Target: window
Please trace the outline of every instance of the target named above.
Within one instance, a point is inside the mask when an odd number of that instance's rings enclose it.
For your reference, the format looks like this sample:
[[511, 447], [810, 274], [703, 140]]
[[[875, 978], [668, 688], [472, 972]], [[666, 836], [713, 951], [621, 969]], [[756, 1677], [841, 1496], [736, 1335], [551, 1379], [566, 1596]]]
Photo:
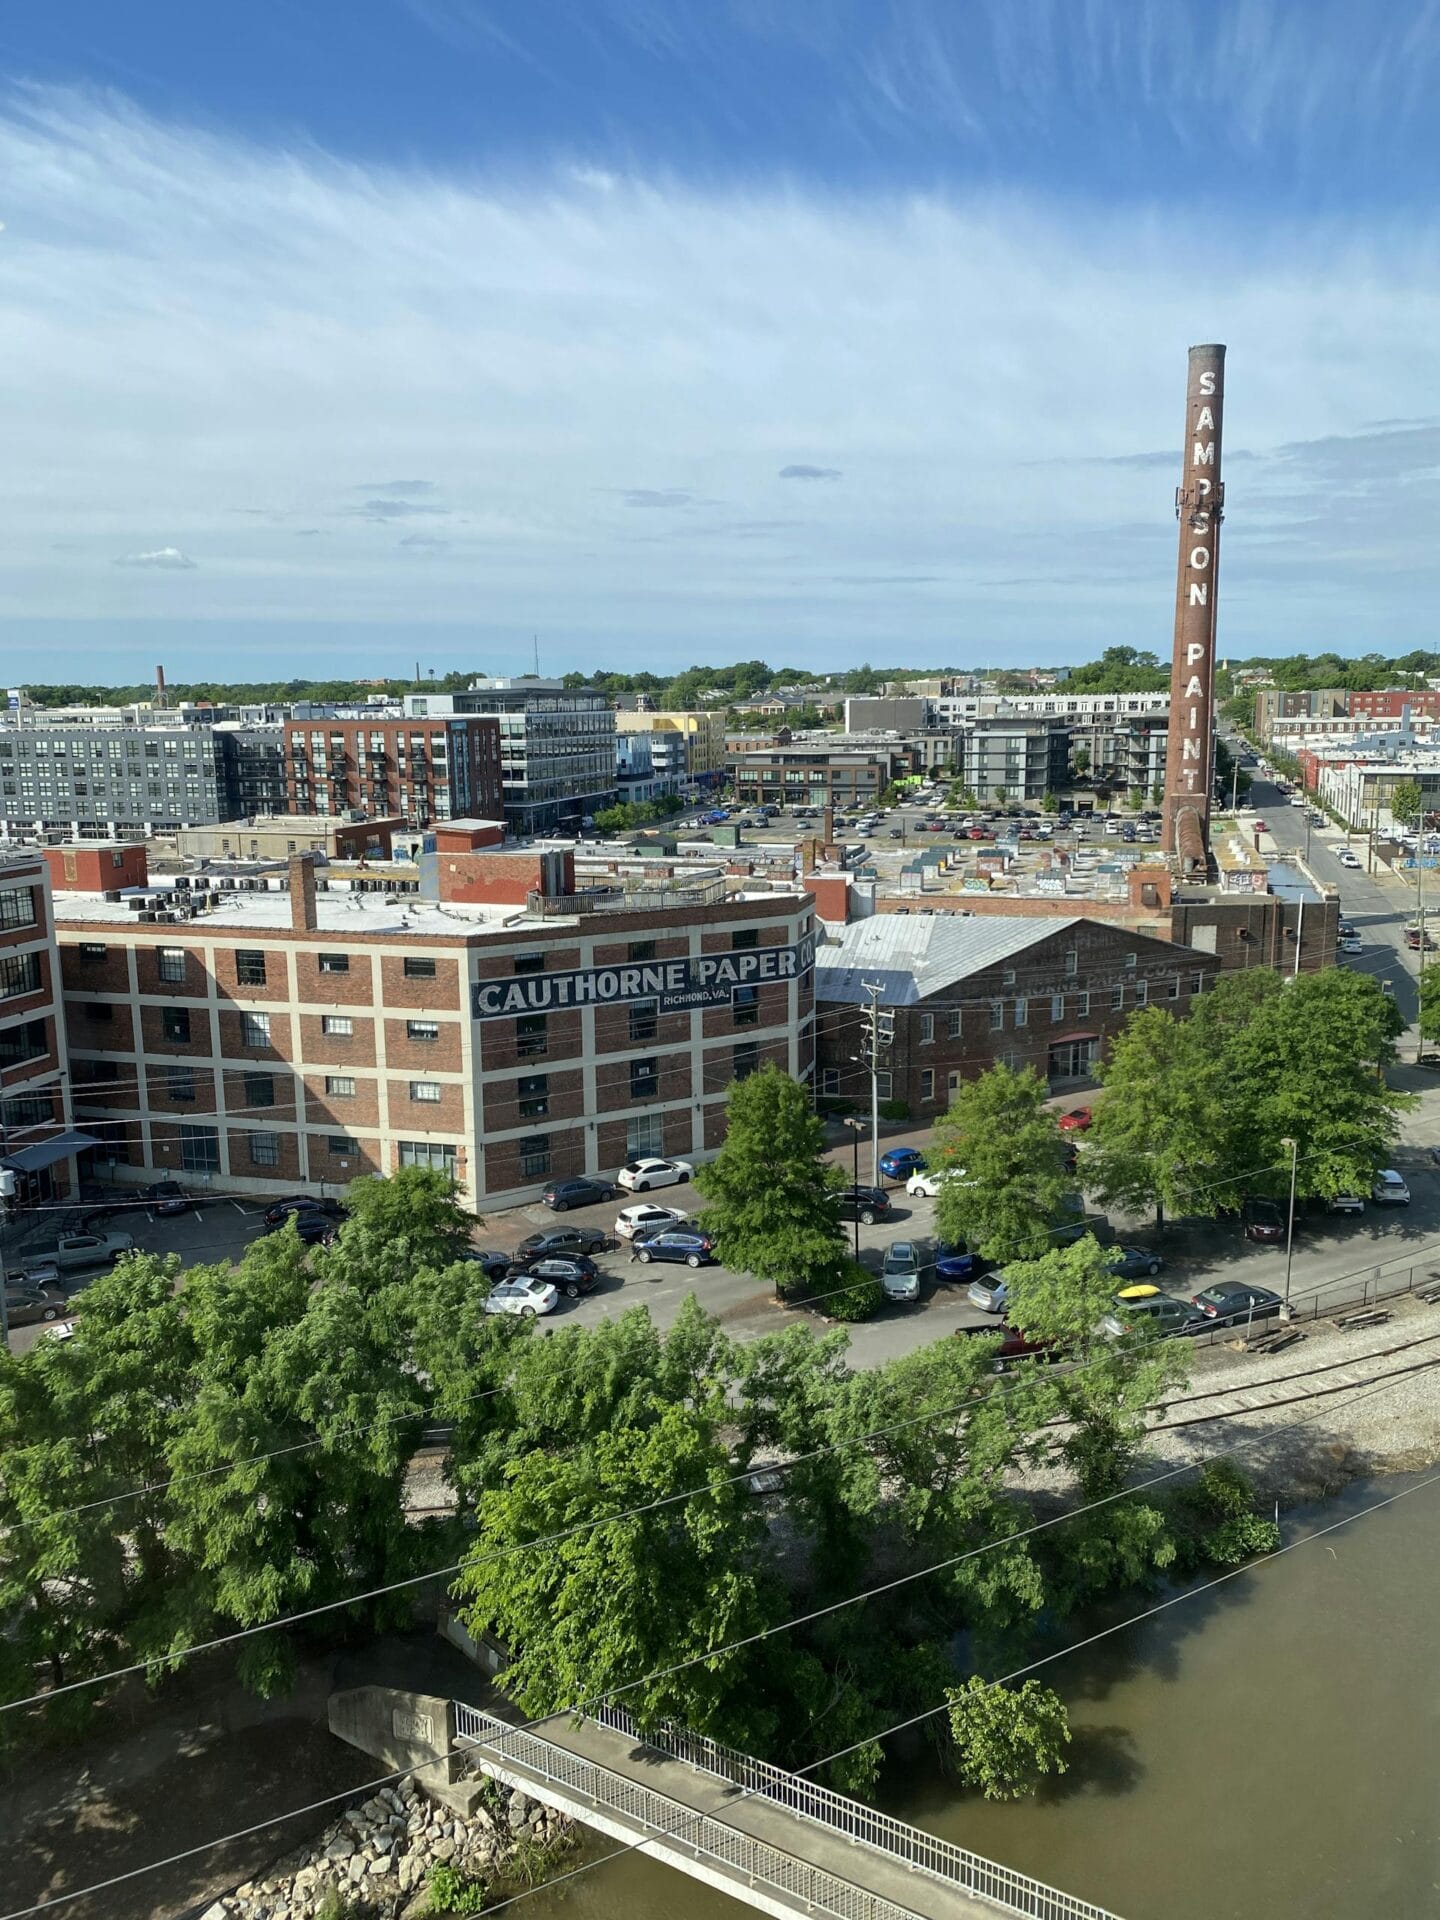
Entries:
[[102, 963], [105, 959], [108, 951], [106, 944], [93, 942], [81, 942], [79, 946], [79, 955], [81, 960], [88, 964]]
[[350, 967], [350, 958], [348, 954], [325, 952], [319, 956], [319, 971], [323, 974], [348, 974]]
[[48, 1095], [14, 1096], [0, 1104], [0, 1116], [5, 1127], [13, 1129], [22, 1129], [51, 1123], [55, 1118], [52, 1100]]
[[757, 948], [759, 944], [759, 934], [757, 929], [742, 929], [734, 932], [732, 936], [732, 950], [737, 951]]
[[183, 1125], [179, 1128], [183, 1171], [195, 1173], [215, 1173], [219, 1171], [219, 1149], [217, 1128], [209, 1126]]
[[269, 1168], [278, 1166], [280, 1161], [280, 1136], [273, 1132], [255, 1131], [248, 1134], [250, 1162], [252, 1166]]
[[1133, 970], [1137, 967], [1138, 961], [1138, 957], [1137, 952], [1128, 952], [1125, 958], [1125, 965], [1127, 970]]
[[160, 982], [172, 984], [183, 984], [186, 977], [186, 964], [187, 956], [184, 949], [163, 947], [158, 950], [157, 971]]
[[432, 1043], [438, 1041], [440, 1029], [438, 1022], [427, 1020], [407, 1020], [406, 1027], [407, 1038], [414, 1043]]
[[341, 1135], [331, 1135], [326, 1138], [327, 1151], [333, 1156], [343, 1158], [358, 1157], [358, 1147], [352, 1137]]
[[327, 1097], [348, 1098], [354, 1096], [356, 1083], [353, 1076], [341, 1075], [327, 1075], [325, 1079], [325, 1090]]
[[1028, 1021], [1028, 1001], [1023, 998], [1016, 998], [1014, 1009], [1014, 1025], [1017, 1029], [1026, 1026]]
[[0, 889], [0, 928], [12, 928], [37, 924], [33, 887], [26, 887]]
[[1192, 994], [1201, 995], [1204, 991], [1205, 979], [1203, 972], [1197, 972], [1192, 975], [1191, 986]]
[[166, 1074], [168, 1095], [171, 1101], [193, 1103], [196, 1097], [195, 1078], [193, 1070], [187, 1067], [174, 1067], [168, 1069]]
[[658, 1030], [658, 1002], [652, 1000], [630, 1004], [629, 1010], [629, 1039], [632, 1044], [655, 1040]]
[[247, 1108], [267, 1108], [275, 1105], [275, 1084], [273, 1075], [266, 1073], [248, 1073], [244, 1074], [244, 1103]]
[[436, 961], [432, 958], [405, 956], [403, 963], [403, 973], [405, 978], [426, 979], [434, 979], [436, 975]]
[[1165, 997], [1171, 1000], [1177, 1000], [1180, 995], [1180, 978], [1178, 974], [1167, 979]]
[[191, 1024], [190, 1011], [185, 1008], [164, 1008], [162, 1012], [162, 1031], [164, 1039], [169, 1042], [181, 1044], [189, 1044], [191, 1037]]
[[113, 1021], [114, 1008], [110, 1003], [90, 1003], [85, 1010], [87, 1018], [98, 1023], [105, 1024]]
[[324, 1015], [321, 1020], [322, 1034], [331, 1037], [351, 1037], [353, 1033], [353, 1018], [348, 1016]]
[[523, 1177], [534, 1179], [548, 1177], [551, 1166], [550, 1145], [548, 1135], [523, 1137], [518, 1144], [520, 1172]]
[[264, 1048], [270, 1046], [271, 1030], [270, 1017], [267, 1013], [241, 1013], [240, 1022], [241, 1045], [254, 1048]]
[[933, 1013], [925, 1013], [919, 1016], [919, 1038], [920, 1044], [932, 1044], [935, 1037], [935, 1022]]
[[737, 1044], [733, 1050], [732, 1065], [732, 1078], [737, 1081], [743, 1080], [758, 1069], [759, 1061], [759, 1050], [755, 1042]]
[[652, 1113], [633, 1117], [627, 1121], [627, 1158], [662, 1155], [664, 1151], [663, 1128], [662, 1116]]
[[654, 1098], [658, 1093], [658, 1060], [652, 1057], [630, 1060], [630, 1098]]
[[1142, 978], [1136, 980], [1134, 988], [1136, 1006], [1145, 1006], [1148, 1002], [1148, 981]]
[[422, 1141], [418, 1142], [401, 1140], [398, 1144], [398, 1162], [400, 1166], [419, 1166], [442, 1172], [453, 1181], [456, 1168], [456, 1149], [452, 1144]]
[[[44, 1018], [14, 1025], [0, 1030], [0, 1068], [46, 1056], [50, 1050], [47, 1024]], [[78, 1089], [85, 1077], [81, 1064], [72, 1058], [72, 1071], [78, 1075], [78, 1080], [73, 1085]], [[112, 1067], [112, 1078], [115, 1062], [97, 1063]], [[83, 1063], [86, 1068], [92, 1063]]]
[[1125, 986], [1121, 984], [1112, 988], [1111, 1004], [1112, 1010], [1123, 1010], [1125, 1003]]
[[513, 965], [515, 975], [533, 975], [543, 971], [545, 962], [542, 954], [531, 953], [515, 957]]
[[758, 1025], [760, 1009], [759, 989], [755, 987], [741, 987], [733, 990], [732, 997], [732, 1011], [734, 1024], [738, 1027]]
[[442, 1098], [441, 1083], [425, 1080], [409, 1082], [409, 1096], [412, 1102], [439, 1104]]
[[960, 1090], [962, 1075], [957, 1071], [950, 1071], [947, 1076], [947, 1096], [952, 1102]]
[[520, 1078], [517, 1083], [518, 1106], [520, 1117], [536, 1118], [548, 1116], [548, 1075], [534, 1075]]
[[957, 1008], [949, 1010], [947, 1018], [947, 1032], [950, 1039], [958, 1039], [962, 1037], [962, 1010]]
[[38, 953], [0, 957], [0, 1000], [16, 997], [38, 990], [41, 985], [41, 971]]
[[1077, 997], [1076, 1013], [1077, 1017], [1084, 1018], [1089, 1017], [1091, 1009], [1091, 994], [1086, 991], [1080, 993]]
[[264, 985], [266, 981], [266, 953], [262, 950], [242, 950], [236, 950], [236, 962], [237, 984], [242, 985]]
[[990, 1009], [990, 1031], [998, 1031], [1003, 1029], [1004, 1019], [1004, 1001], [999, 999], [992, 1001]]
[[840, 1089], [840, 1069], [827, 1067], [821, 1070], [821, 1094], [828, 1096], [838, 1096]]
[[1064, 956], [1064, 970], [1067, 977], [1075, 977], [1078, 973], [1078, 949], [1067, 949]]
[[516, 1021], [516, 1053], [521, 1058], [544, 1056], [548, 1051], [548, 1039], [547, 1018], [545, 1014], [519, 1016]]
[[922, 1102], [929, 1103], [934, 1101], [935, 1095], [935, 1072], [931, 1069], [926, 1069], [921, 1071], [920, 1080], [920, 1095]]
[[1002, 974], [1002, 985], [1008, 987], [1013, 987], [1016, 983], [1016, 973], [1014, 969], [1006, 969]]
[[656, 942], [653, 940], [631, 941], [628, 947], [628, 958], [633, 963], [644, 963], [653, 961], [656, 956]]
[[893, 1096], [893, 1076], [890, 1070], [882, 1070], [876, 1074], [878, 1097], [882, 1102], [890, 1100]]

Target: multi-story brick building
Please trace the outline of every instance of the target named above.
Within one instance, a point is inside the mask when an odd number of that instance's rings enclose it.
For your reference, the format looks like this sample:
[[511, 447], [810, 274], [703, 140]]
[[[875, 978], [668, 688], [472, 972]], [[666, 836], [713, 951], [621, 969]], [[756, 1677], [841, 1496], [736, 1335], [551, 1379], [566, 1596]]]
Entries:
[[292, 860], [287, 891], [64, 893], [57, 914], [66, 1017], [84, 1121], [135, 1179], [166, 1173], [219, 1188], [283, 1192], [299, 1186], [332, 1189], [363, 1173], [422, 1163], [452, 1172], [472, 1206], [535, 1197], [549, 1177], [613, 1170], [638, 1152], [707, 1157], [722, 1141], [729, 1084], [768, 1060], [803, 1078], [813, 1071], [813, 902], [796, 889], [730, 894], [702, 907], [626, 907], [619, 891], [577, 892], [568, 857], [443, 850], [429, 864], [435, 898], [352, 891], [341, 869]]
[[894, 1039], [881, 1056], [880, 1097], [905, 1102], [914, 1118], [925, 1121], [946, 1108], [962, 1083], [996, 1064], [1032, 1068], [1056, 1090], [1089, 1077], [1108, 1045], [1137, 1007], [1159, 1004], [1183, 1015], [1220, 971], [1217, 956], [1096, 920], [893, 913], [856, 921], [816, 954], [818, 1089], [821, 1095], [862, 1101], [869, 1093], [869, 1071], [858, 1064], [871, 984], [879, 983], [879, 1004], [894, 1015]]
[[285, 726], [286, 810], [299, 814], [399, 815], [417, 826], [464, 816], [501, 818], [503, 805], [500, 728], [495, 720], [471, 715], [446, 714], [433, 717], [292, 720]]
[[39, 854], [0, 855], [0, 1165], [15, 1175], [15, 1206], [45, 1202], [74, 1189], [76, 1153], [90, 1143], [77, 1137], [70, 1128], [67, 1049], [60, 1004], [59, 975], [47, 866]]
[[[796, 746], [737, 754], [730, 766], [737, 802], [742, 805], [833, 807], [836, 811], [872, 807], [893, 778], [898, 756], [890, 750], [848, 752]], [[898, 764], [909, 769], [902, 756]]]
[[500, 732], [500, 759], [503, 788], [503, 817], [511, 833], [523, 837], [580, 831], [586, 819], [616, 801], [615, 715], [608, 696], [591, 687], [570, 687], [559, 681], [522, 677], [477, 679], [464, 691], [451, 694], [406, 694], [405, 709], [408, 718], [434, 718], [442, 714], [493, 716]]

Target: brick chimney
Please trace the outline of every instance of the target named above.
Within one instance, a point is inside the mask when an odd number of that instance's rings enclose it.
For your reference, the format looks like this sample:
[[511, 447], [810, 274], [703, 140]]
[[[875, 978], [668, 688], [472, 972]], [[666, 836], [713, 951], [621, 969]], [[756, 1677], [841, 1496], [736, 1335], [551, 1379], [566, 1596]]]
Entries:
[[290, 890], [291, 926], [295, 932], [314, 932], [318, 923], [316, 875], [316, 863], [312, 853], [302, 852], [291, 856], [288, 863]]

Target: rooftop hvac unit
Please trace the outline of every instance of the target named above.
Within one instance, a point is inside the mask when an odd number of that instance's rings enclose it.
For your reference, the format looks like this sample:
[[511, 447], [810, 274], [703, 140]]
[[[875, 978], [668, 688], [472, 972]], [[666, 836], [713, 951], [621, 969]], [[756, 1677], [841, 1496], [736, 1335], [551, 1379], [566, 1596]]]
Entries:
[[105, 891], [104, 898], [107, 903], [117, 903], [121, 900], [122, 896], [119, 890], [112, 889]]
[[157, 922], [169, 924], [174, 922], [177, 916], [172, 911], [164, 910], [156, 911], [154, 918]]
[[184, 876], [177, 876], [173, 882], [173, 887], [178, 891], [189, 891], [191, 886], [191, 882], [189, 878]]
[[140, 918], [141, 922], [153, 922], [157, 919], [154, 911], [149, 909], [143, 909], [140, 913]]
[[328, 891], [330, 887], [330, 882], [326, 879], [317, 877], [316, 886], [317, 891]]
[[145, 907], [145, 900], [143, 896], [132, 896], [128, 902], [129, 909], [134, 912], [141, 912]]

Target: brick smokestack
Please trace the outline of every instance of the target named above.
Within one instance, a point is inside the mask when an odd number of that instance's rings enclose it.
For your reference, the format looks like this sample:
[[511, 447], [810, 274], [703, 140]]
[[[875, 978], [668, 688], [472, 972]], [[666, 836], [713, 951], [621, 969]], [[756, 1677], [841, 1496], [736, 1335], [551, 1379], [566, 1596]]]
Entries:
[[166, 703], [166, 685], [163, 665], [157, 665], [155, 671], [157, 704], [163, 708]]
[[1205, 874], [1209, 857], [1209, 825], [1213, 785], [1213, 693], [1220, 523], [1223, 517], [1224, 488], [1221, 473], [1225, 346], [1214, 344], [1190, 348], [1182, 480], [1176, 494], [1179, 546], [1163, 830], [1165, 851], [1178, 858], [1182, 874]]
[[297, 853], [288, 862], [292, 930], [298, 932], [314, 932], [318, 926], [316, 863], [312, 853]]

